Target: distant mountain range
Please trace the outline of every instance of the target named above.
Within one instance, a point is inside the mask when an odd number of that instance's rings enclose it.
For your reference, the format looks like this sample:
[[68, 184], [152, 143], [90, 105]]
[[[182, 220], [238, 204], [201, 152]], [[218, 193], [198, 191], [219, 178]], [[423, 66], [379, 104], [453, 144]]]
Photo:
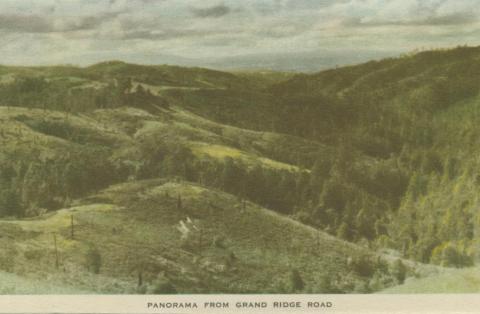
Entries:
[[[360, 48], [357, 50], [340, 50], [336, 51], [328, 50], [321, 50], [298, 52], [261, 53], [257, 54], [237, 55], [227, 57], [209, 58], [188, 58], [169, 54], [157, 53], [152, 53], [129, 55], [131, 54], [117, 55], [116, 59], [132, 63], [151, 65], [160, 64], [210, 68], [220, 70], [261, 70], [311, 73], [335, 67], [356, 64], [363, 62], [397, 56], [402, 52], [391, 50], [378, 51], [370, 50], [365, 50]], [[98, 54], [92, 55], [82, 55], [80, 60], [85, 60], [82, 65], [92, 64], [112, 59], [110, 55], [103, 56]]]

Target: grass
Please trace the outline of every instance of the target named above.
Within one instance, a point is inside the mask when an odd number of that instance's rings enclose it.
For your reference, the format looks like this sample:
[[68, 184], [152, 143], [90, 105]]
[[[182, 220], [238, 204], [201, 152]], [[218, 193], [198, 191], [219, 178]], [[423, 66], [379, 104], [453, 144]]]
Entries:
[[35, 295], [44, 294], [87, 294], [92, 292], [69, 286], [63, 285], [61, 283], [43, 280], [27, 278], [24, 278], [14, 274], [8, 273], [0, 272], [0, 295], [15, 294], [37, 294]]
[[228, 157], [235, 159], [240, 160], [245, 163], [251, 167], [256, 164], [259, 164], [264, 167], [274, 169], [293, 171], [299, 171], [299, 168], [295, 166], [280, 162], [263, 157], [259, 157], [237, 149], [225, 146], [191, 142], [190, 147], [194, 153], [201, 156], [205, 155], [213, 158], [222, 160]]
[[[40, 149], [43, 154], [55, 155], [57, 148], [80, 144], [101, 145], [121, 151], [131, 147], [133, 140], [145, 136], [152, 137], [168, 135], [169, 139], [187, 147], [200, 156], [206, 156], [216, 159], [222, 159], [226, 157], [237, 158], [249, 165], [260, 164], [265, 167], [299, 172], [299, 168], [281, 160], [276, 160], [267, 154], [263, 155], [263, 151], [267, 151], [277, 143], [289, 141], [281, 136], [277, 136], [222, 125], [176, 109], [170, 114], [158, 118], [138, 110], [139, 114], [133, 114], [131, 109], [123, 108], [115, 110], [100, 110], [93, 115], [73, 115], [67, 118], [61, 112], [2, 107], [0, 111], [4, 121], [0, 127], [5, 135], [0, 141], [16, 149], [23, 147], [27, 150]], [[312, 151], [316, 151], [318, 145], [314, 143], [302, 143]], [[49, 129], [49, 125], [61, 127], [61, 131], [54, 133]], [[239, 142], [240, 147], [232, 145]], [[129, 136], [133, 129], [133, 138]], [[73, 138], [67, 134], [76, 134]]]
[[[149, 293], [159, 277], [166, 276], [181, 293], [230, 293], [281, 292], [289, 283], [289, 274], [292, 269], [299, 269], [309, 292], [321, 292], [318, 282], [324, 274], [340, 277], [348, 273], [348, 258], [365, 254], [374, 254], [367, 249], [350, 244], [247, 201], [245, 209], [238, 198], [220, 191], [207, 189], [195, 184], [163, 180], [126, 182], [113, 186], [70, 207], [32, 219], [2, 221], [0, 226], [5, 234], [0, 243], [9, 253], [0, 262], [0, 270], [31, 280], [43, 281], [53, 275], [56, 286], [95, 293], [138, 293], [138, 276], [141, 271], [145, 287], [142, 291]], [[143, 158], [137, 152], [138, 143], [145, 137], [166, 138], [190, 149], [201, 158], [206, 157], [220, 160], [229, 157], [243, 160], [248, 167], [257, 164], [273, 169], [300, 171], [296, 167], [263, 153], [270, 147], [284, 148], [283, 143], [295, 142], [313, 152], [323, 145], [307, 141], [291, 141], [291, 136], [240, 129], [216, 123], [174, 107], [155, 116], [137, 109], [127, 108], [96, 111], [90, 114], [72, 115], [67, 120], [61, 112], [12, 108], [0, 108], [0, 115], [4, 121], [0, 126], [5, 132], [3, 151], [19, 153], [20, 147], [33, 156], [38, 151], [52, 159], [63, 151], [86, 145], [102, 145], [115, 155], [134, 161]], [[53, 121], [66, 124], [82, 136], [81, 140], [47, 132], [36, 125]], [[183, 239], [177, 227], [189, 217], [200, 231], [188, 239]], [[93, 272], [87, 256], [91, 250], [97, 250], [102, 258], [99, 275]], [[71, 239], [70, 222], [73, 214], [75, 236]], [[28, 284], [20, 291], [37, 291], [34, 285], [28, 290]], [[182, 206], [177, 206], [180, 195]], [[59, 267], [55, 266], [58, 253]]]
[[[8, 272], [10, 277], [20, 276], [26, 280], [18, 290], [12, 290], [4, 285], [7, 293], [35, 293], [39, 288], [26, 283], [39, 281], [40, 287], [45, 279], [51, 277], [55, 279], [51, 289], [45, 289], [46, 293], [55, 293], [54, 287], [71, 287], [67, 291], [91, 293], [138, 293], [138, 273], [142, 273], [145, 288], [144, 292], [150, 293], [159, 277], [167, 277], [180, 293], [277, 293], [288, 287], [290, 270], [299, 269], [306, 286], [306, 292], [322, 292], [318, 284], [321, 277], [327, 275], [339, 278], [349, 273], [348, 258], [373, 253], [364, 248], [340, 240], [323, 232], [249, 202], [244, 207], [238, 198], [226, 193], [186, 182], [155, 179], [144, 181], [136, 181], [115, 185], [81, 201], [77, 201], [78, 205], [32, 219], [3, 221], [0, 226], [6, 236], [0, 240], [12, 258]], [[101, 254], [101, 266], [99, 274], [92, 273], [87, 260], [88, 252], [93, 246]], [[191, 235], [184, 240], [178, 226], [190, 219], [195, 227], [190, 227]], [[55, 250], [53, 232], [56, 236], [59, 259], [59, 269], [55, 269]], [[74, 215], [74, 239], [70, 233], [70, 217]], [[9, 261], [1, 260], [0, 266], [5, 269]], [[13, 243], [8, 238], [16, 238]]]
[[116, 207], [110, 204], [95, 204], [93, 205], [89, 205], [60, 210], [47, 214], [43, 217], [38, 217], [26, 220], [10, 220], [5, 222], [7, 223], [14, 224], [21, 227], [24, 231], [41, 232], [45, 233], [50, 232], [56, 232], [61, 230], [70, 226], [71, 222], [71, 216], [76, 214], [78, 212], [86, 213], [91, 212], [108, 212], [117, 209]]
[[475, 268], [459, 269], [448, 269], [437, 275], [419, 279], [411, 278], [407, 280], [405, 284], [384, 290], [383, 293], [443, 293], [480, 293], [480, 270], [477, 266]]
[[[325, 272], [341, 274], [346, 271], [347, 256], [364, 253], [364, 249], [336, 239], [314, 229], [250, 203], [243, 209], [237, 198], [219, 191], [209, 190], [198, 185], [158, 180], [127, 183], [111, 187], [92, 198], [85, 200], [85, 204], [30, 220], [12, 220], [2, 223], [3, 230], [17, 241], [10, 243], [10, 250], [13, 254], [14, 264], [9, 271], [27, 278], [45, 278], [46, 274], [52, 274], [59, 284], [54, 286], [66, 285], [75, 291], [90, 291], [106, 293], [136, 293], [137, 274], [141, 269], [146, 285], [154, 285], [158, 274], [165, 274], [174, 284], [180, 292], [198, 293], [213, 292], [274, 292], [283, 281], [287, 281], [290, 269], [299, 268], [311, 292], [316, 290], [316, 278]], [[188, 216], [201, 231], [201, 240], [196, 236], [184, 243], [177, 228]], [[93, 244], [101, 254], [102, 264], [100, 274], [93, 274], [85, 263], [87, 252]], [[54, 231], [57, 236], [57, 246], [60, 258], [60, 271], [55, 271]], [[36, 293], [38, 287], [26, 285], [16, 292]], [[70, 239], [70, 218], [72, 214], [74, 218], [75, 237]], [[177, 208], [177, 194], [182, 198], [181, 208]], [[234, 260], [229, 262], [231, 254], [235, 256]], [[99, 200], [103, 203], [93, 203]]]
[[[404, 227], [412, 227], [418, 244], [430, 236], [424, 222], [431, 221], [437, 229], [443, 228], [442, 213], [451, 210], [458, 214], [476, 213], [479, 178], [473, 175], [478, 167], [476, 141], [480, 132], [477, 126], [479, 97], [460, 87], [475, 80], [477, 71], [470, 58], [458, 66], [461, 55], [435, 54], [421, 56], [375, 62], [309, 75], [296, 75], [273, 73], [224, 73], [193, 68], [136, 66], [118, 62], [104, 63], [84, 69], [70, 67], [2, 69], [0, 84], [10, 84], [17, 75], [44, 76], [60, 90], [81, 88], [96, 89], [110, 88], [113, 81], [128, 78], [169, 102], [169, 107], [151, 113], [135, 108], [104, 109], [69, 115], [63, 112], [0, 107], [0, 161], [11, 164], [17, 178], [35, 162], [30, 185], [41, 187], [49, 166], [62, 159], [66, 152], [75, 156], [80, 152], [92, 157], [89, 164], [67, 157], [81, 167], [96, 169], [97, 161], [108, 159], [113, 166], [106, 171], [118, 176], [87, 191], [92, 194], [74, 202], [72, 206], [32, 219], [0, 221], [1, 236], [0, 277], [4, 293], [55, 291], [55, 287], [95, 293], [125, 293], [150, 292], [160, 278], [168, 278], [181, 293], [231, 292], [283, 292], [291, 269], [299, 269], [309, 292], [321, 292], [320, 278], [327, 275], [340, 277], [351, 274], [347, 259], [365, 254], [374, 255], [368, 248], [350, 244], [250, 202], [245, 203], [232, 195], [190, 183], [167, 179], [132, 182], [138, 178], [164, 176], [170, 159], [164, 159], [166, 166], [155, 163], [173, 150], [196, 161], [207, 159], [216, 167], [228, 157], [241, 161], [245, 167], [260, 166], [274, 170], [303, 171], [322, 156], [343, 157], [334, 148], [343, 142], [353, 158], [355, 177], [340, 173], [347, 184], [353, 182], [361, 197], [346, 204], [369, 207], [377, 204], [377, 197], [371, 203], [357, 180], [364, 175], [380, 184], [391, 181], [380, 166], [404, 172], [420, 171], [429, 181], [425, 194], [418, 197], [411, 207], [416, 219]], [[480, 280], [477, 268], [459, 270], [428, 267], [408, 261], [408, 265], [429, 278], [413, 279], [385, 292], [477, 292]], [[452, 103], [445, 107], [415, 113], [410, 106], [420, 107], [430, 99], [411, 100], [412, 92], [419, 88], [421, 97], [432, 97], [425, 88], [443, 76], [449, 77], [449, 86], [459, 87], [459, 95], [449, 90]], [[460, 164], [450, 180], [445, 179], [445, 160], [455, 157]], [[102, 257], [99, 273], [91, 270], [90, 252], [96, 252]], [[60, 167], [51, 172], [50, 182], [61, 182], [66, 171]], [[432, 173], [427, 166], [436, 162], [429, 151], [438, 153], [441, 166]], [[311, 205], [306, 202], [289, 206], [302, 215], [303, 206], [313, 209], [319, 201]], [[186, 220], [191, 222], [189, 237], [183, 238], [179, 229]], [[448, 240], [456, 240], [466, 228], [459, 227], [449, 233]], [[355, 103], [351, 118], [343, 109], [343, 101]], [[418, 132], [419, 125], [432, 132], [432, 140]], [[61, 190], [58, 203], [72, 205]], [[396, 221], [394, 197], [390, 220], [393, 227]], [[28, 195], [19, 184], [11, 188], [23, 196]], [[74, 238], [70, 232], [70, 219], [74, 215]], [[145, 287], [136, 287], [141, 272]], [[472, 75], [460, 76], [464, 68], [470, 69]], [[445, 242], [441, 231], [433, 237]], [[382, 255], [390, 263], [399, 258]], [[130, 180], [99, 191], [113, 182], [120, 182]], [[425, 137], [423, 144], [410, 137]], [[18, 291], [10, 283], [19, 280]], [[331, 126], [320, 122], [331, 119]], [[353, 138], [352, 142], [343, 140], [344, 136]], [[48, 279], [54, 282], [51, 286], [44, 282]], [[321, 193], [317, 186], [312, 194]]]

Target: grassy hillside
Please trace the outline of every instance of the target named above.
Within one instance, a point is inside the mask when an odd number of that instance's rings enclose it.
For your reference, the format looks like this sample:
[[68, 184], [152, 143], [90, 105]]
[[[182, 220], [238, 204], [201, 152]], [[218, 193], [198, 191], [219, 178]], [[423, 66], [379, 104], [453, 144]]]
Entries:
[[[16, 291], [5, 281], [4, 289], [18, 293], [34, 292], [46, 285], [45, 291], [56, 292], [55, 287], [70, 287], [66, 291], [93, 293], [152, 293], [173, 285], [178, 292], [293, 292], [291, 272], [298, 271], [302, 279], [302, 291], [319, 292], [367, 292], [378, 288], [370, 285], [370, 276], [375, 272], [382, 276], [382, 287], [398, 283], [393, 259], [387, 256], [378, 258], [368, 249], [352, 245], [246, 200], [241, 196], [226, 195], [205, 179], [204, 186], [168, 179], [137, 181], [143, 178], [168, 175], [168, 167], [158, 167], [159, 157], [148, 160], [151, 141], [163, 138], [175, 143], [175, 147], [165, 146], [169, 150], [192, 150], [192, 158], [215, 165], [223, 164], [225, 159], [237, 161], [245, 171], [259, 169], [282, 171], [294, 175], [309, 174], [308, 170], [263, 156], [259, 148], [266, 150], [278, 141], [288, 141], [281, 136], [233, 128], [209, 121], [179, 109], [171, 108], [157, 115], [131, 108], [100, 110], [93, 113], [69, 116], [61, 112], [15, 108], [3, 108], [1, 129], [4, 184], [14, 196], [13, 201], [7, 197], [3, 208], [7, 215], [18, 213], [31, 218], [7, 218], [2, 221], [2, 242], [8, 253], [0, 263], [3, 270], [23, 276]], [[188, 219], [202, 229], [183, 239], [179, 227]], [[410, 276], [425, 267], [406, 263]], [[298, 141], [295, 145], [303, 145], [312, 149], [323, 147], [306, 142]], [[197, 146], [208, 148], [210, 153], [195, 155]], [[121, 181], [131, 181], [97, 193], [101, 189]], [[57, 283], [47, 286], [44, 279], [50, 277]], [[55, 241], [59, 258], [58, 269], [56, 265]], [[244, 138], [248, 142], [238, 143], [235, 138]], [[71, 234], [72, 216], [74, 228], [73, 240]]]
[[469, 269], [455, 270], [446, 270], [437, 275], [422, 279], [409, 279], [405, 284], [384, 290], [383, 293], [480, 293], [480, 277], [479, 279], [480, 272], [478, 268], [467, 268]]
[[[478, 153], [479, 60], [480, 48], [461, 47], [456, 49], [431, 51], [309, 74], [237, 72], [229, 73], [197, 68], [134, 65], [115, 61], [84, 67], [0, 67], [0, 223], [7, 228], [7, 236], [0, 238], [14, 252], [0, 264], [0, 269], [34, 281], [54, 275], [59, 284], [84, 291], [121, 293], [174, 292], [373, 292], [401, 283], [408, 277], [443, 276], [444, 269], [474, 266], [478, 255], [479, 200]], [[56, 234], [60, 256], [58, 270], [52, 255], [52, 232]], [[74, 240], [69, 235], [72, 214], [78, 226]], [[145, 256], [129, 262], [126, 256]], [[45, 250], [31, 253], [37, 245]], [[73, 283], [85, 277], [84, 283]]]
[[39, 280], [35, 279], [28, 279], [9, 273], [0, 273], [0, 295], [29, 294], [89, 294], [88, 290], [82, 290], [63, 285], [59, 282], [52, 282], [53, 278], [48, 278], [48, 283], [46, 279]]
[[[109, 293], [168, 292], [169, 284], [181, 293], [227, 292], [231, 293], [272, 292], [296, 292], [289, 279], [292, 269], [299, 271], [303, 285], [302, 290], [313, 292], [327, 292], [335, 286], [338, 292], [369, 292], [369, 271], [379, 260], [385, 264], [384, 279], [392, 285], [396, 280], [387, 257], [375, 257], [372, 253], [251, 203], [241, 204], [236, 197], [188, 183], [163, 180], [149, 180], [116, 185], [78, 202], [72, 207], [26, 220], [4, 220], [1, 225], [6, 239], [2, 240], [8, 249], [8, 257], [3, 257], [1, 266], [10, 266], [9, 272], [18, 273], [32, 281], [48, 274], [60, 284], [82, 291]], [[349, 260], [360, 261], [361, 257], [364, 264], [352, 269]], [[426, 266], [409, 266], [412, 272]], [[325, 278], [332, 282], [331, 287], [325, 284]], [[56, 268], [56, 253], [59, 260]], [[25, 288], [20, 285], [18, 292]]]
[[[246, 200], [244, 194], [234, 196], [220, 191], [216, 186], [229, 189], [234, 187], [224, 183], [237, 177], [224, 177], [225, 169], [213, 170], [212, 176], [220, 170], [220, 182], [208, 180], [208, 172], [196, 174], [191, 179], [200, 181], [201, 185], [178, 181], [183, 170], [172, 163], [170, 155], [193, 160], [193, 165], [207, 164], [215, 168], [231, 162], [248, 178], [258, 171], [265, 174], [284, 173], [293, 177], [309, 174], [309, 170], [264, 156], [262, 152], [283, 142], [293, 142], [288, 146], [313, 150], [330, 148], [306, 141], [290, 141], [292, 137], [238, 129], [210, 121], [178, 108], [163, 109], [155, 115], [135, 108], [102, 109], [88, 114], [68, 115], [59, 111], [2, 107], [2, 170], [5, 197], [2, 208], [8, 217], [1, 222], [3, 232], [1, 240], [8, 253], [0, 263], [3, 270], [22, 276], [22, 284], [15, 290], [6, 282], [5, 291], [37, 291], [47, 277], [72, 291], [111, 293], [153, 293], [163, 285], [172, 286], [179, 292], [294, 292], [290, 277], [291, 272], [299, 272], [302, 279], [301, 290], [313, 292], [370, 292], [369, 276], [376, 272], [374, 265], [384, 265], [380, 272], [386, 286], [393, 285], [397, 280], [391, 258], [384, 257], [379, 259], [368, 249], [355, 246]], [[186, 219], [193, 221], [192, 234], [185, 238], [178, 229]], [[408, 271], [410, 275], [422, 267], [411, 264]], [[96, 192], [115, 183], [128, 181], [101, 192]], [[168, 178], [149, 181], [138, 180], [159, 176]], [[260, 195], [258, 200], [266, 203], [270, 200]], [[54, 283], [46, 291], [56, 292]], [[70, 236], [73, 216], [74, 237]], [[20, 219], [12, 215], [30, 217]], [[167, 179], [174, 174], [178, 179]], [[158, 156], [164, 150], [165, 156]], [[56, 253], [59, 259], [57, 268]]]

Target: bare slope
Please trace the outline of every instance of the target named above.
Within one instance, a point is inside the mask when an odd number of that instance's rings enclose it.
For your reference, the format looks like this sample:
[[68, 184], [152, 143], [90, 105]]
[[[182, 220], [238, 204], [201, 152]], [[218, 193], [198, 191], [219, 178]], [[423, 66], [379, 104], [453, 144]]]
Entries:
[[[368, 250], [345, 242], [249, 202], [242, 204], [237, 198], [223, 192], [211, 190], [190, 183], [161, 180], [150, 180], [113, 186], [85, 200], [78, 202], [76, 206], [28, 220], [8, 220], [1, 223], [3, 235], [0, 241], [8, 250], [11, 261], [9, 271], [33, 280], [50, 278], [74, 290], [106, 293], [167, 292], [166, 283], [182, 293], [210, 293], [293, 292], [289, 276], [292, 270], [298, 270], [305, 285], [305, 292], [328, 292], [323, 278], [328, 278], [347, 290], [367, 284], [369, 280], [351, 269], [351, 260], [363, 256], [372, 261], [377, 260]], [[56, 265], [55, 239], [59, 258], [58, 269]], [[29, 292], [28, 285], [22, 286], [17, 290]], [[71, 226], [73, 216], [73, 239]], [[32, 291], [38, 291], [33, 284]]]

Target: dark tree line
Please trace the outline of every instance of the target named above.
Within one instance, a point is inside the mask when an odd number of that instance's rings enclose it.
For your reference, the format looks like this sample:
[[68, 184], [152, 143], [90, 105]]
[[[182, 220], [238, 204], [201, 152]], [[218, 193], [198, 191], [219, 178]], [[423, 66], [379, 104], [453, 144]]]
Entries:
[[138, 83], [135, 85], [130, 78], [121, 77], [116, 79], [111, 79], [106, 82], [98, 82], [97, 85], [89, 85], [83, 86], [77, 82], [71, 82], [67, 80], [56, 80], [48, 79], [42, 76], [17, 76], [12, 82], [4, 84], [0, 84], [0, 105], [10, 107], [22, 107], [42, 109], [57, 110], [67, 112], [83, 112], [98, 109], [109, 109], [125, 106], [138, 107], [147, 111], [156, 110], [157, 107], [164, 108], [168, 108], [168, 102], [163, 98], [155, 95]]
[[115, 182], [119, 182], [126, 178], [121, 176], [122, 171], [116, 171], [115, 165], [109, 161], [109, 152], [100, 148], [85, 147], [81, 149], [66, 151], [55, 159], [43, 159], [33, 156], [12, 156], [0, 166], [0, 188], [1, 192], [0, 197], [0, 216], [15, 216], [36, 215], [40, 209], [53, 210], [69, 204], [71, 200], [81, 197], [106, 187]]

